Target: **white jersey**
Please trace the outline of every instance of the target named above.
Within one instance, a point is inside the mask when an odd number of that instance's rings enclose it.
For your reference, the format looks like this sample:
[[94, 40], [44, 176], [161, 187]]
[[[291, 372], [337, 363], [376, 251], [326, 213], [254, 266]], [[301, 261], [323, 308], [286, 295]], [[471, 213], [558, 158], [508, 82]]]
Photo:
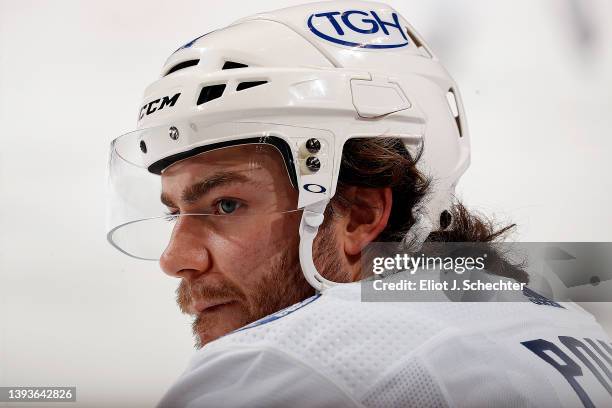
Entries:
[[186, 370], [160, 402], [159, 407], [505, 407], [612, 407], [612, 342], [592, 316], [574, 304], [539, 301], [482, 303], [433, 302], [361, 302], [360, 285], [356, 284], [335, 286], [317, 296], [272, 315], [208, 344], [196, 353]]

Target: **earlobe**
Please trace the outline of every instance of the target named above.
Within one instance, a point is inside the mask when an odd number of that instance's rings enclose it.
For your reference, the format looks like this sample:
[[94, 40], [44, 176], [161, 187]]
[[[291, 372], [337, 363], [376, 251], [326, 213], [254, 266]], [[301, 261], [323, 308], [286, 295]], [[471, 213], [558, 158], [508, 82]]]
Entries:
[[353, 204], [350, 208], [347, 215], [344, 227], [344, 251], [348, 257], [353, 257], [360, 254], [363, 249], [371, 242], [375, 240], [385, 228], [389, 220], [392, 204], [392, 193], [391, 188], [367, 188], [355, 187], [351, 192]]

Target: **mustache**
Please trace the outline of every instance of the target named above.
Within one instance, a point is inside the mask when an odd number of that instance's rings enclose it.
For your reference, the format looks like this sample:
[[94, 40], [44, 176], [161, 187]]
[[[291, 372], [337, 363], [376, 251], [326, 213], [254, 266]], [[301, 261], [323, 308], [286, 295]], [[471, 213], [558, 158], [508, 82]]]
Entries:
[[177, 296], [176, 301], [182, 313], [187, 314], [191, 314], [189, 308], [193, 299], [228, 299], [228, 298], [245, 301], [246, 297], [242, 291], [237, 286], [230, 282], [224, 281], [220, 284], [213, 284], [200, 280], [192, 282], [182, 279], [176, 291]]

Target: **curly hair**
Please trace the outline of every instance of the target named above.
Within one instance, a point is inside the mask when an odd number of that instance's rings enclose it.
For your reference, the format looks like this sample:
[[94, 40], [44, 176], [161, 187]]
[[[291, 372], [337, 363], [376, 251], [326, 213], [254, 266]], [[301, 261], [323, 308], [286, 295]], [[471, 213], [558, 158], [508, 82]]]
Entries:
[[[349, 199], [345, 193], [349, 187], [354, 186], [370, 188], [391, 188], [393, 200], [390, 217], [386, 227], [377, 237], [376, 242], [397, 242], [402, 241], [411, 227], [416, 222], [415, 212], [419, 204], [425, 199], [433, 181], [421, 173], [416, 166], [422, 154], [422, 148], [413, 157], [400, 138], [387, 137], [385, 138], [358, 138], [350, 139], [344, 144], [337, 190], [326, 211], [326, 215], [337, 216], [352, 205], [364, 205], [364, 203]], [[451, 219], [440, 229], [431, 233], [424, 242], [476, 242], [491, 243], [503, 241], [517, 224], [500, 226], [492, 219], [469, 210], [460, 201], [455, 200], [444, 216]], [[495, 268], [490, 273], [511, 278], [519, 282], [528, 282], [528, 274], [518, 266], [505, 261], [503, 256], [491, 246], [488, 253], [496, 259]]]

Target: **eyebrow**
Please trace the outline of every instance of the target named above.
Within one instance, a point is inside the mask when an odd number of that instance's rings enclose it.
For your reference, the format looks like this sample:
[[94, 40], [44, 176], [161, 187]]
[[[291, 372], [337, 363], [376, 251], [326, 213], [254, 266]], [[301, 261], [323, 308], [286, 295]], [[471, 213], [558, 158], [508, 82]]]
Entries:
[[[188, 203], [193, 203], [212, 190], [223, 185], [240, 182], [248, 182], [252, 180], [245, 175], [234, 172], [218, 172], [207, 178], [197, 182], [184, 189], [181, 194], [181, 201]], [[163, 204], [169, 207], [177, 207], [168, 194], [163, 191], [159, 199]]]

